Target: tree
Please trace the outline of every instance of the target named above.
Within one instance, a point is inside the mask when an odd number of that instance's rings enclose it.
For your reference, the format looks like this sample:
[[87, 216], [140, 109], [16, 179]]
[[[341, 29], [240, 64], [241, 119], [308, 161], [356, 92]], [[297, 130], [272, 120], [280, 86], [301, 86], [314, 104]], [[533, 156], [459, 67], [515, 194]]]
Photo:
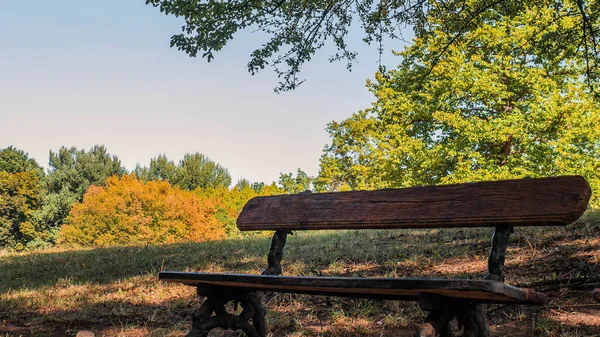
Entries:
[[146, 181], [161, 180], [168, 181], [172, 183], [174, 182], [176, 173], [176, 167], [175, 163], [167, 158], [165, 154], [160, 154], [155, 158], [151, 159], [149, 168], [146, 167], [142, 168], [138, 165], [135, 170], [135, 173], [138, 178]]
[[79, 200], [78, 196], [74, 193], [72, 193], [65, 189], [64, 189], [57, 193], [52, 193], [44, 194], [39, 208], [33, 215], [35, 223], [46, 232], [43, 240], [38, 240], [37, 245], [48, 244], [56, 244], [60, 229], [74, 204], [76, 204]]
[[[234, 189], [242, 190], [248, 188], [252, 187], [251, 186], [250, 182], [246, 179], [241, 179], [235, 184]], [[263, 184], [264, 186], [264, 183]]]
[[249, 184], [247, 180], [243, 179], [231, 189], [223, 186], [211, 187], [204, 189], [195, 189], [194, 192], [202, 202], [215, 206], [215, 217], [220, 224], [224, 227], [228, 236], [240, 236], [241, 234], [236, 225], [236, 220], [242, 210], [244, 205], [252, 198], [258, 196], [263, 196], [274, 195], [284, 193], [284, 191], [278, 188], [275, 184], [267, 185], [263, 183], [260, 189], [256, 189], [260, 184]]
[[11, 146], [8, 147], [0, 150], [0, 171], [6, 172], [12, 174], [22, 172], [33, 172], [37, 175], [38, 179], [42, 179], [44, 175], [44, 172], [42, 168], [33, 158], [29, 158], [28, 154], [23, 151]]
[[197, 152], [192, 154], [185, 154], [184, 158], [176, 165], [163, 154], [151, 160], [149, 168], [136, 167], [135, 173], [138, 178], [146, 181], [159, 180], [164, 180], [187, 190], [193, 190], [197, 188], [224, 187], [228, 187], [231, 183], [231, 177], [227, 169], [200, 153]]
[[[353, 189], [361, 189], [454, 183], [470, 181], [577, 174], [586, 175], [595, 192], [600, 191], [600, 104], [593, 99], [590, 89], [580, 77], [586, 66], [585, 60], [571, 58], [577, 46], [561, 49], [558, 41], [547, 38], [567, 26], [577, 25], [577, 18], [563, 12], [557, 21], [554, 8], [529, 6], [517, 15], [505, 15], [492, 9], [479, 15], [479, 25], [449, 46], [447, 42], [450, 37], [438, 18], [429, 18], [430, 28], [415, 38], [414, 44], [400, 53], [403, 62], [393, 71], [377, 73], [376, 81], [367, 83], [376, 100], [371, 107], [340, 123], [332, 122], [328, 127], [332, 142], [321, 158], [319, 184], [332, 188], [345, 183]], [[544, 24], [546, 34], [539, 34], [539, 27], [530, 25], [533, 17]], [[539, 53], [538, 48], [544, 44], [553, 52]], [[595, 196], [591, 205], [599, 206], [599, 200]]]
[[28, 243], [39, 239], [43, 239], [44, 235], [43, 230], [39, 228], [38, 224], [34, 219], [34, 212], [39, 208], [42, 195], [38, 178], [35, 170], [29, 172], [25, 171], [10, 173], [6, 171], [0, 171], [0, 247], [20, 250], [26, 247]]
[[[441, 31], [447, 32], [435, 57], [440, 57], [450, 47], [485, 20], [486, 13], [494, 12], [516, 17], [523, 16], [531, 7], [552, 9], [551, 20], [541, 15], [528, 16], [527, 26], [538, 28], [538, 34], [553, 42], [558, 50], [571, 49], [574, 57], [588, 61], [585, 72], [590, 88], [597, 89], [600, 76], [600, 0], [590, 0], [553, 1], [547, 0], [452, 0], [343, 1], [292, 0], [288, 1], [274, 0], [252, 1], [243, 0], [221, 1], [199, 0], [146, 0], [146, 3], [158, 8], [166, 14], [184, 18], [185, 22], [181, 34], [172, 35], [171, 45], [193, 57], [199, 55], [211, 62], [215, 52], [220, 50], [233, 38], [235, 33], [245, 29], [259, 30], [270, 38], [251, 54], [247, 67], [249, 72], [254, 74], [267, 66], [273, 66], [281, 79], [276, 91], [293, 89], [303, 82], [298, 76], [303, 65], [312, 59], [317, 50], [331, 42], [337, 50], [330, 58], [330, 62], [344, 60], [350, 70], [358, 54], [348, 44], [349, 27], [354, 23], [363, 29], [363, 41], [368, 44], [374, 44], [381, 54], [384, 50], [383, 41], [402, 38], [402, 28], [411, 24], [416, 35], [421, 36], [428, 31], [431, 18], [435, 18]], [[544, 48], [545, 41], [538, 41], [537, 57], [554, 52]], [[573, 19], [572, 25], [555, 25], [566, 17]], [[429, 65], [435, 69], [436, 61]]]
[[339, 191], [361, 189], [372, 189], [386, 185], [380, 179], [385, 175], [378, 156], [381, 152], [378, 148], [380, 143], [376, 141], [378, 132], [386, 132], [377, 128], [377, 120], [366, 111], [360, 111], [351, 117], [339, 123], [334, 121], [328, 124], [327, 130], [331, 138], [331, 145], [327, 146], [320, 160], [320, 171], [314, 182], [317, 190], [334, 191]]
[[177, 185], [184, 189], [191, 190], [198, 188], [221, 187], [220, 186], [228, 187], [231, 183], [231, 177], [227, 169], [216, 163], [205, 156], [197, 152], [193, 154], [186, 154], [177, 167], [177, 171], [175, 181]]
[[21, 250], [35, 241], [44, 241], [48, 235], [43, 225], [38, 221], [42, 198], [44, 197], [45, 192], [41, 181], [44, 177], [44, 171], [33, 158], [29, 158], [28, 154], [12, 146], [0, 150], [0, 247]]
[[92, 185], [86, 193], [82, 202], [74, 205], [59, 235], [59, 244], [70, 246], [99, 246], [170, 243], [186, 241], [202, 241], [222, 239], [225, 235], [225, 230], [214, 217], [214, 207], [211, 203], [203, 202], [192, 193], [172, 186], [167, 181], [158, 181], [142, 182], [132, 174], [119, 177], [114, 176], [107, 179], [105, 187]]
[[82, 201], [84, 194], [91, 185], [103, 186], [107, 178], [114, 175], [121, 176], [127, 172], [117, 157], [109, 154], [103, 145], [96, 145], [88, 151], [82, 149], [61, 147], [57, 152], [50, 151], [49, 160], [50, 168], [44, 182], [49, 193], [44, 198], [41, 210], [37, 217], [43, 225], [55, 234], [50, 237], [50, 241], [55, 241], [58, 230], [63, 223], [71, 208], [77, 202]]
[[263, 182], [255, 182], [250, 185], [250, 186], [255, 192], [260, 193], [268, 186]]
[[291, 172], [286, 174], [280, 174], [279, 180], [279, 184], [282, 190], [286, 193], [298, 193], [306, 191], [311, 189], [313, 178], [309, 176], [302, 170], [298, 168], [297, 173], [295, 178]]
[[239, 188], [235, 187], [231, 190], [226, 187], [220, 186], [216, 187], [210, 187], [206, 189], [197, 189], [194, 191], [203, 204], [208, 203], [215, 206], [215, 218], [225, 229], [227, 236], [238, 236], [240, 233], [236, 225], [236, 220], [244, 205], [247, 201], [258, 194], [253, 190], [248, 187]]
[[107, 178], [114, 175], [120, 176], [126, 173], [126, 169], [121, 166], [121, 162], [117, 157], [108, 153], [106, 148], [102, 145], [95, 145], [87, 152], [83, 149], [61, 147], [58, 152], [50, 151], [49, 162], [50, 167], [46, 181], [49, 193], [59, 193], [63, 190], [74, 193], [80, 201], [90, 185], [103, 185]]

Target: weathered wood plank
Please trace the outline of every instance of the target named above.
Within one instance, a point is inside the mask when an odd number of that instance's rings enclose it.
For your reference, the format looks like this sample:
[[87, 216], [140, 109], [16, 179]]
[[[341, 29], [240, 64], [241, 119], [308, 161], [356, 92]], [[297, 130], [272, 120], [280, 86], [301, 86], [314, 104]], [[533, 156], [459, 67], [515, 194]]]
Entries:
[[165, 281], [185, 284], [200, 287], [221, 287], [240, 288], [248, 290], [311, 294], [331, 296], [388, 299], [413, 300], [418, 301], [421, 294], [434, 294], [454, 298], [469, 299], [475, 301], [490, 303], [513, 303], [540, 304], [544, 302], [543, 296], [531, 290], [514, 287], [497, 281], [479, 280], [425, 279], [364, 278], [346, 277], [301, 277], [257, 275], [220, 274], [164, 271], [160, 273], [159, 278]]
[[328, 193], [307, 193], [252, 198], [245, 206], [237, 221], [238, 228], [243, 231], [262, 230], [363, 229], [473, 227], [566, 225], [578, 219], [586, 210], [591, 194], [591, 189], [587, 181], [581, 176], [497, 181], [426, 187]]

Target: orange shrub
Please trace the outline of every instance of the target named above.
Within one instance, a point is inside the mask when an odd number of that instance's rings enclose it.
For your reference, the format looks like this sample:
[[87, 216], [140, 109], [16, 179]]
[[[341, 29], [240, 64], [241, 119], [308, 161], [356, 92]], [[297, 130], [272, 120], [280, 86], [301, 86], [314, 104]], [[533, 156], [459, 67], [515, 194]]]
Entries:
[[208, 199], [202, 202], [195, 194], [171, 186], [168, 182], [162, 181], [142, 182], [132, 174], [121, 177], [111, 177], [107, 179], [105, 187], [91, 186], [85, 194], [82, 202], [73, 206], [59, 235], [59, 244], [68, 245], [97, 246], [105, 246], [126, 244], [171, 243], [181, 241], [198, 241], [217, 240], [225, 237], [225, 229], [215, 218], [215, 208]]

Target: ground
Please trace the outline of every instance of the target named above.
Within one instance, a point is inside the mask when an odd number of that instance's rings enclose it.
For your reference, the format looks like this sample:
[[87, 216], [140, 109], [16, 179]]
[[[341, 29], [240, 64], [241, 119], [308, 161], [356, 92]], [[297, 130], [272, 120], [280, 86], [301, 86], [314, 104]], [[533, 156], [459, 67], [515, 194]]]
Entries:
[[[176, 270], [251, 273], [258, 274], [265, 266], [270, 240], [267, 234], [215, 242], [95, 249], [49, 250], [25, 253], [0, 253], [0, 336], [75, 336], [78, 331], [91, 330], [98, 336], [184, 336], [189, 326], [189, 316], [199, 303], [193, 288], [157, 281], [159, 270]], [[507, 252], [506, 279], [507, 284], [529, 287], [545, 292], [549, 300], [545, 306], [518, 306], [492, 305], [487, 309], [492, 336], [600, 336], [600, 305], [591, 299], [591, 289], [600, 286], [600, 213], [588, 212], [583, 220], [563, 228], [551, 227], [517, 228]], [[288, 239], [283, 262], [285, 275], [446, 278], [480, 279], [485, 273], [492, 228], [477, 229], [340, 231], [296, 233]], [[269, 336], [359, 336], [396, 337], [413, 335], [424, 314], [414, 302], [378, 301], [284, 294], [267, 295]], [[240, 336], [236, 332], [214, 331], [214, 336]]]

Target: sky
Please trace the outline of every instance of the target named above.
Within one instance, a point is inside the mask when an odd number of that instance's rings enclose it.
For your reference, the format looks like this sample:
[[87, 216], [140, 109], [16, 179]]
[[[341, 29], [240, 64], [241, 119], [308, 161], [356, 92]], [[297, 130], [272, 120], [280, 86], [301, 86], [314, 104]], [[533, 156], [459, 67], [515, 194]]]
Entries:
[[[260, 33], [245, 32], [237, 35], [209, 64], [205, 59], [193, 58], [168, 46], [171, 35], [179, 33], [182, 21], [164, 14], [140, 0], [60, 0], [0, 0], [0, 149], [12, 145], [26, 152], [47, 169], [49, 150], [57, 151], [61, 146], [89, 149], [96, 144], [104, 144], [111, 154], [117, 155], [127, 169], [132, 171], [138, 163], [145, 166], [161, 152], [177, 162], [186, 153], [200, 152], [227, 168], [235, 181], [244, 177], [251, 181], [276, 182], [280, 173], [295, 172], [299, 167], [312, 176], [318, 173], [319, 158], [329, 139], [325, 129], [328, 121], [340, 121], [369, 106], [374, 98], [365, 86], [366, 79], [372, 78], [378, 67], [377, 47], [363, 44], [358, 34], [353, 35], [351, 46], [359, 52], [358, 62], [349, 73], [343, 63], [329, 64], [328, 58], [334, 49], [321, 51], [300, 75], [307, 81], [294, 91], [277, 94], [272, 91], [277, 84], [276, 75], [268, 68], [254, 77], [245, 70], [250, 53], [265, 40]], [[383, 63], [388, 67], [399, 62], [389, 49], [401, 50], [400, 41], [388, 44], [389, 48], [382, 56]]]

